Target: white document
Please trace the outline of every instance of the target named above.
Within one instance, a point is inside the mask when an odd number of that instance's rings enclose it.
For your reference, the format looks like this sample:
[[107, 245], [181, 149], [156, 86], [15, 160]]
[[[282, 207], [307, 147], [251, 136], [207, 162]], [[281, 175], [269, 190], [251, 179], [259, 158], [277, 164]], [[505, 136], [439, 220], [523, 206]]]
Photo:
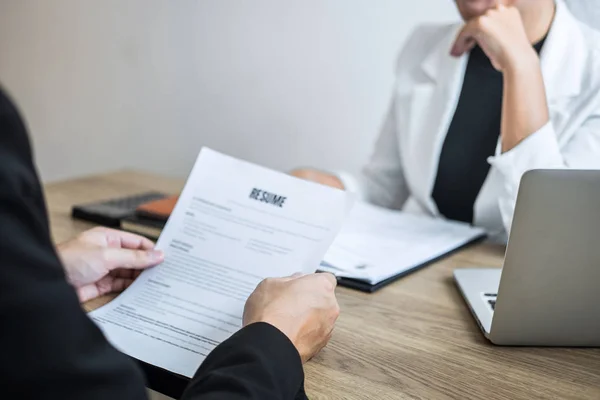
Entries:
[[386, 209], [363, 203], [356, 203], [341, 231], [325, 256], [320, 269], [333, 273], [337, 276], [356, 279], [375, 284], [418, 267], [485, 235], [485, 231], [465, 223], [443, 220]]
[[288, 276], [296, 272], [314, 272], [340, 228], [353, 203], [353, 197], [342, 191], [307, 182], [217, 153], [205, 147], [199, 156], [176, 206], [157, 243], [157, 247], [165, 252], [165, 263], [144, 272], [125, 292], [109, 304], [89, 314], [100, 327], [109, 341], [122, 352], [145, 362], [190, 378], [208, 354], [219, 344], [241, 328], [244, 303], [263, 278]]

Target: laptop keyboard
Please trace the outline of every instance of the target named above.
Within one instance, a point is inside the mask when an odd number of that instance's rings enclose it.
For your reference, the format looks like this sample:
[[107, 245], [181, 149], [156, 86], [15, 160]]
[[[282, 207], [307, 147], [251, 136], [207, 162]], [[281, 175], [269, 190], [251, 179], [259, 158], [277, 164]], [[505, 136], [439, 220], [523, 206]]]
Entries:
[[497, 299], [497, 293], [485, 293], [483, 294], [484, 302], [485, 300], [490, 308], [491, 308], [492, 312], [495, 310], [496, 303]]

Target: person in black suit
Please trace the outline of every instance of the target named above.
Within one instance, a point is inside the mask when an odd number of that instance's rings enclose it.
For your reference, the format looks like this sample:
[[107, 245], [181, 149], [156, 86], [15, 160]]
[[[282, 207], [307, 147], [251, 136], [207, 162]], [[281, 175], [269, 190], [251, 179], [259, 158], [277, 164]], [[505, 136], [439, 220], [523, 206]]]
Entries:
[[[0, 389], [2, 398], [27, 399], [94, 400], [147, 399], [143, 374], [133, 361], [112, 347], [82, 309], [80, 303], [106, 293], [124, 289], [136, 278], [140, 270], [161, 263], [163, 254], [153, 250], [153, 243], [139, 236], [102, 228], [93, 229], [55, 248], [50, 237], [49, 223], [41, 187], [34, 165], [25, 126], [14, 105], [0, 89], [0, 315], [1, 319], [0, 342], [2, 349], [0, 368]], [[202, 364], [180, 398], [209, 400], [224, 399], [305, 399], [303, 364], [321, 350], [328, 341], [340, 310], [334, 294], [336, 279], [327, 273], [278, 279], [269, 279], [261, 283], [246, 303], [243, 328], [215, 349]]]

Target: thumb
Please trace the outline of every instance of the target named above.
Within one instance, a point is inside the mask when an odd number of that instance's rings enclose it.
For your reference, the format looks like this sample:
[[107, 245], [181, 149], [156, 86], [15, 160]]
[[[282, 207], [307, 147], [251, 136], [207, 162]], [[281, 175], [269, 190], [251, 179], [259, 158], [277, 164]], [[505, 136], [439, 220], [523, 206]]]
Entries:
[[164, 261], [164, 253], [159, 250], [137, 250], [118, 248], [105, 248], [103, 256], [107, 269], [112, 270], [121, 268], [132, 269], [144, 269], [159, 264]]
[[477, 43], [476, 37], [475, 36], [478, 31], [477, 24], [477, 20], [472, 20], [467, 22], [458, 35], [455, 41], [451, 50], [451, 55], [454, 57], [459, 57], [473, 49]]
[[292, 281], [301, 277], [305, 275], [301, 272], [297, 272], [292, 275], [288, 276], [285, 276], [281, 278], [279, 278], [279, 281], [283, 282], [287, 282]]
[[293, 274], [293, 275], [281, 278], [282, 283], [283, 282], [286, 282], [294, 280], [303, 276], [304, 276], [304, 274], [300, 272], [297, 272]]

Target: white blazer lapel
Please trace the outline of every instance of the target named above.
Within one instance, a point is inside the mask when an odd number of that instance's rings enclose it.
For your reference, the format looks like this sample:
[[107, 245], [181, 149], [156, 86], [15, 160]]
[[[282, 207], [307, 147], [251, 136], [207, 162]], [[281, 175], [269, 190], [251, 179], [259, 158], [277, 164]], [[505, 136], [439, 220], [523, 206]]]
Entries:
[[542, 72], [546, 88], [546, 93], [551, 119], [557, 131], [562, 131], [561, 127], [566, 120], [564, 115], [566, 102], [581, 93], [583, 83], [582, 66], [586, 63], [587, 51], [584, 38], [578, 22], [568, 9], [565, 3], [561, 0], [557, 0], [555, 17], [542, 51], [540, 55]]
[[461, 26], [456, 26], [449, 30], [448, 35], [434, 47], [426, 57], [421, 65], [421, 71], [429, 78], [413, 87], [409, 102], [407, 116], [408, 138], [406, 160], [408, 165], [419, 166], [419, 168], [412, 167], [409, 179], [409, 183], [416, 200], [431, 214], [438, 215], [437, 207], [431, 196], [439, 163], [439, 158], [446, 135], [458, 102], [465, 74], [468, 56], [455, 58], [450, 55], [450, 51]]

